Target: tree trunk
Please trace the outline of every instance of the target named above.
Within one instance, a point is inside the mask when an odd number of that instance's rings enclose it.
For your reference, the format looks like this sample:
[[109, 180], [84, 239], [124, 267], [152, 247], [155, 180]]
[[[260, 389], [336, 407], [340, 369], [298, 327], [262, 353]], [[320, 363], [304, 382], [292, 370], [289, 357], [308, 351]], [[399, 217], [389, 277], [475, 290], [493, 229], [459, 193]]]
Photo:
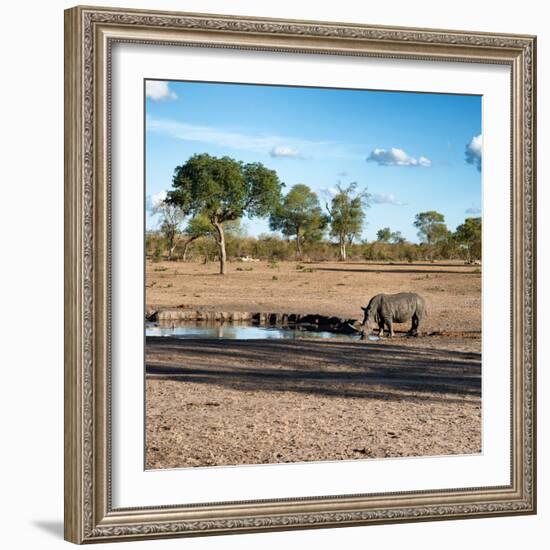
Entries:
[[340, 237], [340, 241], [339, 260], [342, 261], [346, 261], [347, 257], [346, 244], [345, 238], [346, 237], [342, 236]]
[[300, 260], [304, 259], [303, 258], [301, 243], [301, 241], [299, 233], [297, 233], [296, 236], [296, 249], [299, 261]]
[[192, 240], [187, 240], [184, 244], [182, 252], [182, 261], [185, 262], [186, 262], [187, 258], [187, 256], [186, 258], [188, 248], [191, 241]]
[[169, 238], [167, 239], [168, 251], [168, 260], [172, 260], [174, 250], [175, 246], [174, 240], [173, 238]]
[[182, 253], [182, 261], [184, 261], [185, 262], [187, 258], [186, 257], [188, 248], [191, 243], [199, 237], [194, 237], [189, 238], [185, 243], [184, 242]]
[[431, 262], [433, 262], [434, 252], [434, 246], [432, 243], [431, 239], [428, 239], [428, 244], [427, 249], [428, 260]]
[[216, 230], [216, 239], [218, 246], [219, 250], [220, 270], [220, 274], [225, 276], [226, 270], [226, 256], [225, 239], [223, 227], [220, 222], [214, 221], [213, 224]]

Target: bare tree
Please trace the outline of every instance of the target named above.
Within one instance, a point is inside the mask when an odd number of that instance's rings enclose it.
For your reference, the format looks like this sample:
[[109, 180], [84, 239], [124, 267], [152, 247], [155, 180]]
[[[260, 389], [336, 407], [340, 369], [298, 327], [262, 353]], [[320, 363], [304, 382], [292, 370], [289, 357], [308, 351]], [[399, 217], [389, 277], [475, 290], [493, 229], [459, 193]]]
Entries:
[[179, 205], [168, 203], [164, 199], [153, 206], [152, 213], [160, 216], [160, 230], [166, 240], [166, 244], [168, 251], [168, 257], [171, 261], [179, 237], [181, 233], [181, 227], [186, 215], [183, 209]]

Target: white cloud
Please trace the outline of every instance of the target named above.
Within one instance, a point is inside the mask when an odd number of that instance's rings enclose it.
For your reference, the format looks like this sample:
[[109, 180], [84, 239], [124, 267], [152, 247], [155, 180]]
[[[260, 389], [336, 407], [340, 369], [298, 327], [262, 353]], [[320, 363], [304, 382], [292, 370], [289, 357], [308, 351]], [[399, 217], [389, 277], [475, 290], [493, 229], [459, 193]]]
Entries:
[[388, 204], [398, 206], [405, 204], [400, 202], [393, 193], [374, 193], [371, 197], [371, 201], [375, 204]]
[[167, 195], [167, 190], [162, 190], [152, 195], [147, 195], [146, 200], [146, 210], [150, 211], [157, 207], [166, 199]]
[[269, 153], [271, 157], [280, 157], [295, 158], [302, 159], [303, 157], [299, 150], [291, 147], [285, 146], [274, 146]]
[[327, 149], [331, 142], [317, 142], [284, 136], [261, 134], [249, 134], [221, 128], [199, 125], [167, 119], [159, 119], [151, 117], [147, 117], [146, 123], [148, 131], [155, 131], [164, 133], [181, 140], [192, 141], [210, 144], [225, 148], [250, 151], [258, 153], [267, 153], [273, 156], [284, 156], [298, 158], [305, 158], [301, 152], [305, 149], [314, 150]]
[[473, 206], [468, 208], [465, 211], [465, 213], [470, 214], [479, 214], [481, 213], [481, 209]]
[[170, 90], [168, 82], [165, 81], [147, 80], [146, 85], [146, 97], [156, 101], [161, 100], [173, 100], [177, 99], [176, 93], [172, 90]]
[[418, 160], [418, 164], [423, 167], [430, 167], [432, 163], [431, 160], [423, 156], [420, 156]]
[[467, 164], [475, 165], [479, 172], [481, 171], [482, 161], [482, 134], [473, 137], [470, 142], [466, 145], [465, 156], [465, 160]]
[[367, 162], [375, 162], [381, 166], [412, 166], [431, 167], [431, 160], [426, 157], [422, 156], [418, 159], [410, 156], [404, 151], [401, 149], [393, 147], [387, 150], [379, 148], [373, 150], [367, 158]]

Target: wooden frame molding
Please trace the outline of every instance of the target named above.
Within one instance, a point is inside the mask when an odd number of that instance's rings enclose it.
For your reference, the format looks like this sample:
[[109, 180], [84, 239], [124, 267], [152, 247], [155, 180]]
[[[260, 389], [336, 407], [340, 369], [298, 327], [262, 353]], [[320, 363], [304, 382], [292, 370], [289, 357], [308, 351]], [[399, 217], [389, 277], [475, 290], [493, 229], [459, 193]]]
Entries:
[[[536, 301], [535, 96], [536, 37], [528, 36], [371, 26], [350, 24], [82, 7], [65, 11], [65, 468], [65, 538], [75, 543], [342, 526], [536, 513], [535, 373]], [[111, 503], [110, 386], [110, 126], [111, 46], [118, 42], [280, 51], [480, 63], [496, 63], [510, 66], [512, 77], [512, 172], [512, 441], [511, 482], [510, 486], [387, 494], [339, 496], [114, 510]]]

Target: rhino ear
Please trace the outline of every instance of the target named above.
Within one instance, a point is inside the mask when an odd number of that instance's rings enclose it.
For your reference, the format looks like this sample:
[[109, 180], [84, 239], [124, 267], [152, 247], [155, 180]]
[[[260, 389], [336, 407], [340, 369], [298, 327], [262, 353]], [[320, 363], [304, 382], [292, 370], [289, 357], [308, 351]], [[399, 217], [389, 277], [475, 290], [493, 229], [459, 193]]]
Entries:
[[363, 306], [361, 306], [361, 309], [366, 312], [368, 308]]

